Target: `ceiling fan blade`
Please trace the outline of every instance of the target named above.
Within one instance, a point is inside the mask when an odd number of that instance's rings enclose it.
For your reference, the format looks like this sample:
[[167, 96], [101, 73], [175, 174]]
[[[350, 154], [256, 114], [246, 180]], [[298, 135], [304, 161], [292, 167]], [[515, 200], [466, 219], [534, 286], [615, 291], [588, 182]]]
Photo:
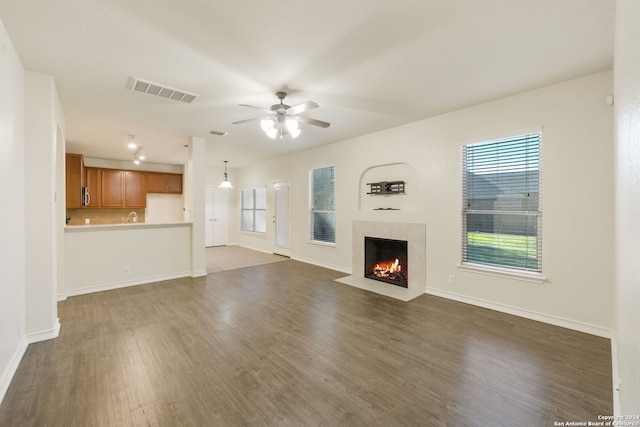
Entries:
[[251, 108], [271, 114], [273, 114], [273, 111], [268, 109], [264, 109], [264, 108], [246, 104], [239, 104], [238, 106]]
[[255, 117], [257, 118], [253, 118], [237, 121], [232, 123], [232, 124], [237, 125], [243, 124], [251, 122], [259, 121], [265, 118], [263, 117]]
[[294, 115], [313, 109], [317, 108], [320, 106], [316, 103], [311, 101], [308, 101], [301, 104], [291, 107], [286, 110], [287, 115]]
[[323, 121], [302, 116], [296, 116], [297, 120], [303, 123], [304, 123], [324, 128], [328, 128], [331, 124], [328, 122]]

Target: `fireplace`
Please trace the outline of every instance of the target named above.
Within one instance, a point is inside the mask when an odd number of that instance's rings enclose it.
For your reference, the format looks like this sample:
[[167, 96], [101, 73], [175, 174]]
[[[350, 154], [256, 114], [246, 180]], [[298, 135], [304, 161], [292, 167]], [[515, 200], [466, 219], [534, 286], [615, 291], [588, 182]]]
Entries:
[[398, 240], [370, 237], [364, 236], [364, 277], [366, 278], [380, 281], [401, 287], [408, 288], [408, 242], [403, 240]]

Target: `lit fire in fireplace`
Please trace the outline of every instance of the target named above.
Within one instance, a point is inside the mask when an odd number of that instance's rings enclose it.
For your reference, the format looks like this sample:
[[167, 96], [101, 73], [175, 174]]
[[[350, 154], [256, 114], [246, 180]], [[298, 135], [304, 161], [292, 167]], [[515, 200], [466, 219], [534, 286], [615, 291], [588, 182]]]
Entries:
[[387, 263], [380, 264], [376, 264], [373, 269], [373, 273], [376, 277], [389, 279], [392, 280], [398, 280], [399, 276], [403, 276], [402, 271], [402, 267], [400, 264], [398, 259], [394, 259], [396, 261]]

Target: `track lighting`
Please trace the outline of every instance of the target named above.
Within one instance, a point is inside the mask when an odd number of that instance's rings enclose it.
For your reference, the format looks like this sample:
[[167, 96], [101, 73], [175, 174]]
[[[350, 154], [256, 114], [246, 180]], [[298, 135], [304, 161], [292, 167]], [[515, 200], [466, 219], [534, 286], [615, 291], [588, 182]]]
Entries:
[[129, 135], [129, 139], [128, 148], [132, 149], [136, 149], [138, 147], [135, 141], [135, 135]]

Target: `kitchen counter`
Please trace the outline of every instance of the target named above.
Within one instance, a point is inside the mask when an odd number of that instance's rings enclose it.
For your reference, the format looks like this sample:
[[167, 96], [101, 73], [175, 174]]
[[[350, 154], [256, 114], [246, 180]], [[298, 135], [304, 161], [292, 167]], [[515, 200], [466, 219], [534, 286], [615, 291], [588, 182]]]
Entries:
[[66, 226], [64, 238], [64, 287], [61, 299], [71, 296], [123, 287], [172, 279], [191, 275], [191, 238], [192, 222], [177, 222], [155, 223], [96, 224]]
[[181, 227], [188, 227], [192, 225], [192, 222], [181, 221], [179, 222], [172, 222], [158, 223], [152, 222], [138, 223], [106, 224], [97, 224], [75, 225], [65, 225], [65, 232], [79, 232], [109, 230], [135, 229], [142, 228], [158, 228]]

